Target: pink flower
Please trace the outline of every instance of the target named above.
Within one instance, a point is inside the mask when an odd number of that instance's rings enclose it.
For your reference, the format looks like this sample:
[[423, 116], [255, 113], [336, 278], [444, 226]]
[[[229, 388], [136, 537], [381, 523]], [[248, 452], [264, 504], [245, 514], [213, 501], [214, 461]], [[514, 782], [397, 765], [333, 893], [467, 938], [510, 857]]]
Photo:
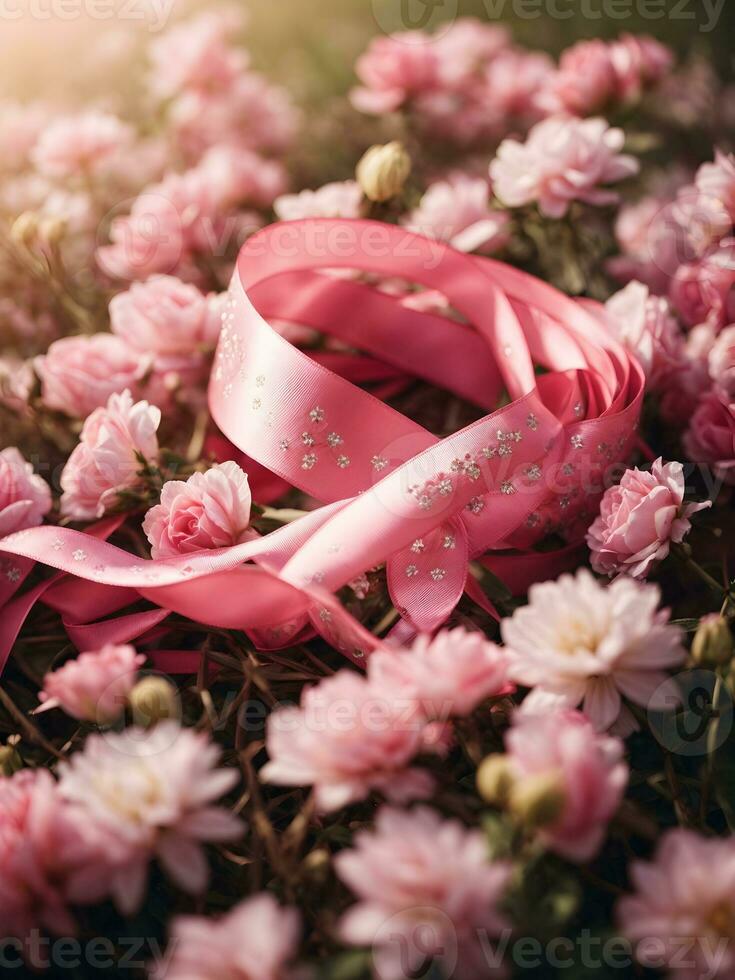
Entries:
[[646, 196], [636, 203], [625, 205], [619, 210], [615, 223], [615, 234], [623, 255], [610, 260], [609, 265], [612, 273], [621, 283], [636, 279], [646, 284], [653, 293], [660, 295], [668, 291], [670, 280], [683, 260], [692, 258], [689, 230], [681, 224], [682, 212], [671, 199], [664, 196]]
[[698, 170], [695, 181], [697, 188], [702, 195], [715, 201], [723, 207], [730, 219], [731, 223], [735, 223], [735, 156], [715, 150], [715, 162], [703, 164]]
[[110, 861], [119, 859], [121, 849], [88, 816], [81, 808], [62, 799], [51, 775], [46, 769], [22, 770], [9, 778], [0, 777], [0, 919], [0, 935], [24, 939], [34, 928], [64, 936], [75, 935], [77, 930], [70, 906], [101, 900], [107, 892], [107, 875]]
[[730, 401], [735, 401], [735, 325], [730, 325], [722, 331], [716, 339], [709, 353], [708, 362], [710, 376], [719, 390]]
[[601, 110], [618, 95], [618, 79], [611, 47], [601, 40], [580, 41], [566, 50], [560, 56], [559, 68], [552, 78], [549, 88], [544, 95], [544, 105], [552, 112], [567, 112], [580, 116], [586, 116]]
[[656, 565], [668, 555], [671, 542], [680, 543], [691, 529], [690, 516], [712, 505], [710, 501], [684, 504], [685, 482], [682, 463], [676, 462], [664, 464], [660, 456], [652, 465], [650, 473], [636, 468], [626, 470], [619, 484], [606, 490], [601, 502], [600, 514], [590, 527], [587, 536], [587, 543], [590, 549], [592, 567], [597, 573], [610, 575], [626, 573], [636, 578], [646, 578]]
[[67, 661], [62, 667], [45, 675], [43, 691], [39, 695], [43, 710], [59, 707], [70, 716], [80, 720], [93, 721], [99, 724], [108, 724], [117, 718], [124, 709], [127, 696], [134, 686], [138, 669], [145, 661], [145, 655], [137, 654], [133, 646], [108, 644], [97, 651], [82, 653], [75, 659]]
[[138, 909], [143, 898], [149, 861], [156, 856], [174, 882], [187, 892], [199, 893], [207, 886], [208, 870], [202, 842], [227, 842], [241, 835], [241, 825], [231, 812], [212, 803], [239, 780], [235, 768], [215, 768], [220, 752], [204, 733], [196, 733], [171, 721], [162, 721], [149, 730], [129, 726], [122, 732], [89, 735], [82, 749], [60, 764], [59, 792], [62, 798], [84, 809], [89, 822], [102, 828], [125, 852], [125, 860], [110, 870], [109, 888], [121, 912], [130, 914]]
[[243, 149], [281, 153], [290, 147], [298, 130], [300, 117], [287, 91], [270, 83], [257, 72], [244, 72], [224, 89], [215, 91], [187, 91], [177, 97], [169, 109], [169, 120], [178, 142], [187, 157], [196, 160], [207, 150], [216, 146], [232, 146]]
[[560, 814], [554, 822], [540, 830], [540, 838], [550, 849], [573, 861], [587, 861], [597, 853], [605, 836], [607, 824], [616, 811], [624, 793], [628, 778], [628, 770], [623, 761], [623, 744], [619, 739], [596, 733], [588, 719], [577, 711], [564, 710], [547, 713], [516, 712], [512, 727], [504, 737], [514, 782], [521, 783], [530, 777], [547, 776], [556, 777], [563, 802]]
[[724, 239], [702, 258], [681, 265], [673, 278], [669, 292], [670, 299], [686, 323], [692, 327], [706, 321], [718, 329], [735, 320], [735, 239]]
[[725, 394], [714, 389], [703, 396], [692, 418], [688, 429], [684, 437], [684, 447], [688, 458], [694, 462], [712, 466], [716, 476], [729, 484], [735, 484], [735, 401], [729, 399]]
[[623, 130], [609, 128], [605, 120], [553, 117], [538, 124], [531, 130], [525, 144], [509, 138], [503, 141], [489, 169], [497, 195], [507, 206], [516, 207], [537, 202], [542, 213], [551, 218], [564, 217], [572, 201], [579, 200], [595, 205], [613, 204], [618, 196], [611, 191], [601, 189], [600, 185], [618, 181], [638, 172], [638, 164], [633, 157], [620, 154], [624, 141]]
[[333, 861], [338, 875], [360, 900], [343, 915], [338, 929], [344, 941], [355, 945], [372, 947], [376, 974], [384, 980], [400, 980], [426, 965], [427, 957], [436, 957], [442, 965], [442, 974], [467, 980], [479, 980], [489, 975], [487, 941], [508, 927], [499, 906], [512, 873], [509, 862], [489, 860], [486, 838], [479, 830], [468, 830], [455, 819], [443, 819], [435, 812], [422, 806], [410, 812], [384, 807], [378, 812], [374, 830], [358, 832], [353, 848], [341, 851]]
[[399, 692], [417, 701], [428, 717], [442, 720], [450, 715], [467, 716], [485, 699], [507, 691], [507, 660], [503, 650], [487, 640], [481, 632], [469, 632], [459, 627], [452, 630], [443, 630], [433, 639], [421, 635], [409, 650], [401, 651], [377, 652], [369, 659], [368, 674], [370, 680], [387, 692]]
[[143, 522], [143, 530], [151, 544], [152, 558], [157, 559], [209, 549], [228, 547], [240, 543], [249, 537], [251, 497], [247, 476], [235, 462], [227, 461], [211, 468], [204, 473], [196, 472], [186, 481], [170, 481], [164, 484], [161, 494], [161, 502], [148, 511]]
[[277, 161], [265, 159], [252, 151], [234, 146], [217, 146], [208, 151], [192, 174], [198, 174], [206, 187], [210, 189], [215, 209], [221, 214], [237, 206], [270, 207], [276, 197], [284, 192], [288, 183], [283, 165]]
[[355, 181], [330, 182], [315, 190], [304, 190], [296, 194], [280, 195], [274, 202], [273, 207], [278, 218], [284, 221], [315, 217], [354, 218], [360, 217], [363, 201], [362, 190]]
[[381, 114], [393, 111], [412, 98], [424, 94], [437, 86], [439, 78], [439, 60], [429, 37], [417, 31], [378, 37], [372, 40], [367, 50], [357, 60], [355, 70], [363, 86], [351, 90], [350, 97], [353, 104], [360, 111], [375, 114]]
[[541, 95], [546, 89], [554, 72], [554, 62], [545, 54], [509, 48], [492, 60], [486, 71], [485, 112], [491, 110], [497, 114], [503, 126], [502, 134], [507, 133], [509, 124], [527, 124], [542, 118]]
[[672, 50], [651, 37], [643, 35], [634, 35], [626, 34], [611, 45], [611, 52], [617, 77], [618, 94], [621, 101], [628, 102], [637, 100], [644, 89], [657, 84], [671, 69], [674, 59]]
[[652, 862], [633, 861], [630, 872], [634, 893], [621, 899], [617, 907], [620, 932], [636, 944], [636, 958], [643, 966], [668, 967], [669, 977], [693, 980], [703, 977], [729, 977], [735, 970], [735, 950], [732, 943], [733, 923], [735, 916], [735, 843], [732, 839], [704, 838], [691, 831], [677, 828], [664, 833]]
[[628, 286], [609, 299], [605, 305], [606, 321], [616, 338], [630, 351], [634, 354], [645, 371], [649, 387], [658, 388], [672, 375], [684, 369], [685, 365], [684, 338], [666, 299], [650, 294], [648, 287], [633, 280]]
[[158, 97], [164, 99], [188, 89], [201, 90], [224, 89], [231, 84], [248, 63], [245, 52], [232, 49], [228, 42], [229, 35], [241, 25], [241, 18], [234, 19], [231, 11], [225, 12], [207, 12], [174, 26], [153, 41], [149, 48], [152, 65], [151, 88]]
[[267, 748], [270, 760], [261, 771], [261, 779], [281, 785], [312, 785], [319, 810], [331, 811], [363, 799], [373, 790], [381, 790], [391, 801], [400, 802], [427, 795], [433, 783], [425, 771], [406, 768], [421, 747], [425, 718], [412, 698], [390, 691], [354, 673], [344, 670], [301, 693], [301, 706], [282, 708], [270, 714], [267, 729]]
[[114, 296], [110, 303], [110, 318], [112, 332], [122, 338], [129, 347], [143, 355], [152, 355], [155, 373], [183, 372], [196, 380], [206, 366], [206, 354], [211, 351], [216, 343], [221, 325], [221, 315], [214, 300], [203, 295], [196, 286], [184, 283], [173, 276], [156, 276], [143, 283], [133, 284], [129, 289]]
[[39, 525], [52, 506], [51, 492], [45, 480], [34, 473], [32, 465], [27, 463], [17, 448], [8, 447], [0, 451], [0, 539], [14, 532]]
[[117, 504], [119, 495], [124, 491], [133, 490], [142, 483], [141, 471], [146, 463], [152, 465], [158, 460], [158, 443], [156, 433], [161, 417], [161, 411], [144, 401], [134, 402], [129, 390], [119, 395], [111, 395], [105, 408], [97, 408], [85, 421], [78, 446], [73, 450], [62, 472], [61, 481], [62, 490], [61, 509], [63, 514], [75, 520], [90, 520], [100, 517]]
[[563, 575], [556, 581], [533, 585], [529, 591], [529, 603], [502, 621], [501, 632], [511, 659], [510, 674], [515, 681], [535, 689], [524, 701], [524, 710], [538, 711], [553, 707], [576, 707], [580, 704], [597, 731], [604, 731], [615, 723], [621, 734], [636, 727], [631, 715], [622, 704], [621, 695], [650, 710], [672, 710], [678, 703], [676, 688], [665, 669], [680, 665], [686, 657], [680, 630], [669, 624], [667, 610], [656, 611], [661, 596], [658, 587], [623, 576], [604, 587], [585, 569], [580, 569], [575, 576]]
[[476, 251], [491, 252], [502, 248], [507, 242], [510, 216], [503, 212], [492, 210], [489, 205], [489, 188], [486, 180], [459, 173], [447, 180], [433, 183], [424, 194], [418, 207], [405, 218], [405, 223], [412, 231], [448, 242], [460, 251]]
[[131, 127], [109, 113], [92, 110], [77, 115], [60, 117], [52, 121], [43, 131], [32, 153], [33, 161], [40, 172], [48, 177], [65, 178], [97, 173], [110, 163], [112, 157], [132, 144], [133, 134]]
[[439, 72], [442, 85], [461, 89], [467, 85], [469, 79], [480, 71], [501, 52], [508, 48], [511, 37], [505, 28], [485, 23], [474, 17], [461, 17], [456, 20], [440, 35], [434, 37], [432, 44], [439, 60]]
[[151, 975], [153, 980], [223, 980], [228, 977], [258, 980], [284, 980], [288, 965], [298, 949], [300, 925], [298, 912], [294, 909], [280, 907], [270, 893], [259, 893], [241, 902], [219, 919], [180, 915], [173, 920], [170, 943], [170, 953]]
[[193, 215], [200, 217], [203, 210], [190, 198], [191, 209], [183, 214], [170, 195], [172, 188], [170, 183], [150, 186], [134, 201], [130, 215], [115, 217], [110, 226], [110, 237], [112, 244], [99, 247], [96, 253], [97, 262], [103, 271], [114, 278], [129, 280], [146, 279], [153, 274], [173, 272], [185, 257], [187, 243], [186, 231]]
[[53, 341], [46, 354], [35, 359], [34, 366], [41, 380], [41, 397], [47, 408], [63, 412], [70, 416], [84, 419], [94, 410], [106, 404], [110, 396], [128, 389], [135, 389], [147, 367], [145, 359], [119, 338], [107, 333], [98, 333], [91, 336], [70, 336]]
[[0, 158], [3, 162], [3, 170], [16, 172], [27, 168], [30, 162], [31, 153], [40, 135], [48, 124], [50, 115], [48, 107], [40, 103], [23, 104], [4, 100], [0, 105]]

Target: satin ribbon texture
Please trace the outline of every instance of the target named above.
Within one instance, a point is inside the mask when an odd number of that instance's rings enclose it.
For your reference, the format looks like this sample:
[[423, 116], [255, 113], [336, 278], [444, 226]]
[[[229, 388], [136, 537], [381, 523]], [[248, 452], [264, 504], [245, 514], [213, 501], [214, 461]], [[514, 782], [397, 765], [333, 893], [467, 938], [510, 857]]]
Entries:
[[[209, 409], [222, 434], [239, 450], [285, 484], [298, 488], [321, 504], [304, 517], [272, 533], [234, 547], [158, 561], [140, 559], [97, 537], [67, 528], [41, 527], [18, 532], [0, 541], [6, 562], [39, 561], [66, 573], [66, 610], [85, 646], [113, 632], [117, 638], [145, 625], [99, 619], [143, 596], [156, 607], [147, 615], [152, 625], [171, 610], [208, 625], [246, 630], [260, 648], [278, 648], [317, 632], [357, 663], [381, 642], [344, 610], [335, 593], [368, 569], [385, 562], [391, 599], [401, 614], [401, 635], [434, 630], [446, 621], [464, 591], [483, 601], [468, 568], [472, 559], [487, 565], [515, 591], [558, 573], [575, 556], [611, 471], [630, 457], [641, 408], [644, 378], [639, 364], [608, 334], [587, 303], [576, 302], [542, 281], [504, 263], [468, 255], [395, 226], [365, 220], [315, 219], [269, 225], [243, 245], [233, 276], [209, 387]], [[380, 379], [385, 396], [407, 379], [419, 379], [470, 402], [482, 418], [441, 439], [360, 386], [360, 381]], [[339, 340], [343, 353], [313, 356], [291, 345], [273, 325], [303, 325]], [[5, 613], [22, 620], [23, 596], [6, 600]], [[552, 533], [565, 541], [557, 551], [534, 549]], [[426, 295], [417, 289], [437, 291], [447, 303], [426, 309]], [[0, 657], [11, 630], [0, 627]]]

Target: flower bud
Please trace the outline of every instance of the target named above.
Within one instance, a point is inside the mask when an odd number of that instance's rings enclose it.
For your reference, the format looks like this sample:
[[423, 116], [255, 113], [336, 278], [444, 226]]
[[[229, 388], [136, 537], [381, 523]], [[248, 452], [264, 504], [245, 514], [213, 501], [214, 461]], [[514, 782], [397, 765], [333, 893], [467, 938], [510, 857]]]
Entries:
[[23, 761], [19, 754], [13, 746], [9, 745], [2, 745], [0, 748], [0, 776], [6, 777], [10, 777], [16, 772], [23, 768]]
[[174, 687], [162, 677], [156, 676], [148, 676], [136, 683], [129, 695], [129, 703], [134, 724], [143, 727], [149, 727], [162, 720], [180, 718], [180, 709], [178, 693]]
[[494, 754], [486, 757], [479, 766], [476, 777], [477, 788], [480, 795], [485, 801], [497, 806], [503, 806], [507, 804], [514, 784], [511, 762], [506, 755]]
[[403, 146], [398, 140], [387, 144], [371, 146], [359, 161], [356, 168], [356, 179], [367, 198], [374, 202], [384, 202], [396, 196], [400, 193], [411, 170], [411, 159]]
[[62, 218], [58, 217], [50, 217], [41, 221], [38, 227], [38, 234], [43, 243], [50, 246], [57, 245], [63, 238], [65, 234], [67, 226], [67, 222]]
[[316, 883], [324, 883], [327, 879], [330, 867], [330, 854], [325, 848], [319, 848], [310, 852], [304, 859], [303, 864], [303, 868], [305, 872], [312, 881]]
[[510, 807], [519, 822], [530, 828], [540, 828], [554, 823], [562, 813], [566, 801], [562, 784], [558, 774], [551, 772], [529, 776], [513, 785], [510, 796]]
[[706, 667], [717, 667], [729, 663], [733, 656], [733, 637], [727, 622], [723, 617], [717, 614], [710, 614], [701, 619], [692, 644], [691, 651], [692, 657], [697, 664]]
[[10, 234], [11, 238], [15, 243], [27, 246], [31, 245], [35, 239], [38, 232], [38, 216], [35, 212], [29, 211], [25, 211], [18, 216], [13, 223], [10, 230]]

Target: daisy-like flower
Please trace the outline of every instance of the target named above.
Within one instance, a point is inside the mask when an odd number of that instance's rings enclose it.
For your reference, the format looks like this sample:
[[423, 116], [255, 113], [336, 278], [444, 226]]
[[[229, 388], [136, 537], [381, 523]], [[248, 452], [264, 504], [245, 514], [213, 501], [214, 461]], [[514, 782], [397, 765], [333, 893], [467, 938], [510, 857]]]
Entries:
[[623, 705], [622, 696], [650, 710], [671, 710], [678, 704], [677, 687], [666, 671], [681, 664], [686, 656], [680, 629], [668, 623], [668, 610], [658, 610], [660, 591], [654, 584], [644, 584], [624, 576], [606, 587], [597, 582], [590, 572], [582, 568], [575, 576], [563, 575], [556, 581], [531, 586], [528, 603], [502, 622], [502, 635], [511, 658], [510, 675], [516, 681], [534, 689], [524, 702], [524, 711], [547, 710], [555, 706], [581, 707], [599, 732], [614, 726], [617, 734], [628, 733], [636, 728], [632, 713]]
[[312, 785], [317, 806], [322, 811], [331, 811], [363, 799], [373, 790], [379, 790], [392, 802], [400, 803], [429, 795], [433, 786], [430, 775], [422, 769], [409, 768], [409, 763], [422, 747], [426, 719], [417, 702], [402, 690], [393, 691], [344, 669], [303, 692], [300, 707], [286, 707], [273, 712], [268, 720], [266, 744], [270, 760], [260, 772], [262, 780], [280, 785]]
[[467, 829], [456, 820], [445, 820], [425, 806], [407, 812], [384, 806], [378, 814], [374, 830], [357, 834], [354, 848], [342, 851], [335, 860], [336, 873], [360, 899], [342, 918], [339, 933], [347, 943], [373, 946], [377, 976], [385, 980], [396, 980], [421, 973], [413, 971], [426, 966], [428, 957], [435, 957], [444, 967], [441, 974], [475, 980], [493, 975], [488, 964], [488, 936], [498, 936], [507, 924], [498, 907], [512, 872], [508, 862], [490, 861], [483, 833]]
[[670, 978], [689, 980], [705, 977], [733, 977], [735, 970], [735, 843], [732, 839], [706, 839], [688, 830], [674, 829], [664, 835], [652, 862], [636, 861], [631, 868], [631, 878], [636, 893], [621, 899], [617, 910], [621, 932], [636, 944], [636, 958], [644, 966], [668, 966]]
[[125, 848], [126, 860], [110, 871], [110, 890], [119, 908], [125, 915], [137, 910], [144, 896], [149, 861], [156, 856], [175, 883], [187, 892], [200, 893], [207, 885], [208, 867], [201, 843], [229, 841], [241, 835], [241, 824], [228, 810], [212, 805], [214, 800], [233, 787], [238, 778], [235, 769], [215, 768], [220, 752], [205, 736], [170, 722], [161, 722], [151, 730], [129, 727], [122, 732], [88, 736], [82, 751], [73, 754], [69, 761], [60, 765], [59, 792], [63, 798], [84, 808], [90, 820], [103, 828]]

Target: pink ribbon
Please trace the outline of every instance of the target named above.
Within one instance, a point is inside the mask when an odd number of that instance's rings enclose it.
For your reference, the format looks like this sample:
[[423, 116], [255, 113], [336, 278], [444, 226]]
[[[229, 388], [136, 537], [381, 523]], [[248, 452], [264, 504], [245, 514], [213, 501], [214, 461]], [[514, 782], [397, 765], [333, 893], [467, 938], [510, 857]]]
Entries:
[[[209, 389], [210, 410], [224, 437], [273, 478], [273, 486], [296, 486], [322, 504], [305, 517], [266, 536], [233, 547], [160, 561], [143, 560], [92, 536], [66, 528], [42, 527], [21, 531], [0, 541], [0, 553], [44, 563], [72, 576], [62, 612], [74, 641], [88, 646], [103, 636], [120, 637], [162, 621], [171, 610], [208, 625], [246, 630], [261, 649], [283, 646], [317, 631], [356, 663], [382, 643], [342, 608], [334, 594], [367, 569], [385, 562], [391, 598], [402, 615], [401, 636], [435, 629], [445, 621], [464, 591], [484, 602], [468, 572], [470, 559], [486, 565], [518, 592], [573, 562], [610, 468], [629, 458], [644, 394], [642, 370], [585, 306], [521, 271], [498, 262], [470, 256], [397, 227], [368, 221], [317, 219], [271, 225], [251, 238], [241, 251], [231, 285]], [[458, 432], [440, 438], [358, 386], [371, 381], [385, 397], [416, 377], [451, 392], [487, 414]], [[289, 344], [268, 320], [309, 326], [367, 354], [336, 353], [312, 357]], [[456, 316], [417, 310], [404, 290], [371, 285], [370, 278], [394, 278], [442, 293]], [[91, 623], [141, 597], [153, 603], [162, 617]], [[556, 530], [570, 543], [558, 552], [535, 552], [537, 541]], [[0, 630], [0, 657], [10, 631]]]

